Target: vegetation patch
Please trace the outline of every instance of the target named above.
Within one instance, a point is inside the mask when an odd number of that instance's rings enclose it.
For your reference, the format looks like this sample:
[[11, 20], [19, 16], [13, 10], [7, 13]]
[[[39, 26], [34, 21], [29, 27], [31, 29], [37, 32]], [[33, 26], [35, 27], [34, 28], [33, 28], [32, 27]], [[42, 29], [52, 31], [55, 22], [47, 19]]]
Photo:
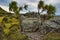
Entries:
[[44, 36], [44, 40], [60, 40], [60, 33], [53, 32], [51, 33], [47, 33], [49, 34]]

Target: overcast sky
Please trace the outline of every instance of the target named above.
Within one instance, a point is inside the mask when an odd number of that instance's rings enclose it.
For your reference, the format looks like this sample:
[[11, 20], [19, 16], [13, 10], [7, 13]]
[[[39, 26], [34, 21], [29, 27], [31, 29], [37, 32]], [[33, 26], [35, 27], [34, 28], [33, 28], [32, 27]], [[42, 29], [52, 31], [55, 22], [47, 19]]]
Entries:
[[[14, 0], [12, 1], [16, 1], [18, 4], [18, 6], [22, 6], [26, 4], [28, 4], [28, 10], [26, 11], [33, 11], [37, 12], [37, 5], [39, 1], [40, 0]], [[44, 0], [45, 4], [51, 4], [56, 7], [56, 15], [60, 15], [60, 0]], [[9, 9], [8, 11], [9, 7], [9, 4], [12, 0], [0, 0], [0, 7], [1, 7], [5, 10], [9, 12]], [[23, 11], [20, 12], [22, 13], [27, 12], [25, 11], [27, 10], [23, 10]]]

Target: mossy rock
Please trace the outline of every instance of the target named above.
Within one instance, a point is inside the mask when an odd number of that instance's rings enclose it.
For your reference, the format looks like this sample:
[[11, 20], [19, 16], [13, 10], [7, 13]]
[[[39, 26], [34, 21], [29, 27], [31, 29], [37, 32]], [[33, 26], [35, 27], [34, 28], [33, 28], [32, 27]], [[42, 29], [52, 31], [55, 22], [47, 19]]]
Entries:
[[28, 40], [28, 37], [26, 35], [22, 34], [19, 32], [12, 34], [8, 36], [8, 40]]

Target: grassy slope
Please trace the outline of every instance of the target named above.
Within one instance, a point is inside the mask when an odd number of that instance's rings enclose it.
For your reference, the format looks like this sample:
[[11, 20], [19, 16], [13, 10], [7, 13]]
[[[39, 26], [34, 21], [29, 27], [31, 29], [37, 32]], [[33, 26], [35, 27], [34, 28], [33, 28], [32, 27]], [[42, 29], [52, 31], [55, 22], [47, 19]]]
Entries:
[[47, 33], [49, 34], [44, 36], [44, 40], [60, 40], [60, 33], [52, 32], [51, 33]]
[[[4, 34], [3, 35], [5, 34], [9, 34], [10, 31], [12, 30], [15, 30], [15, 33], [10, 35], [10, 36], [9, 35], [7, 39], [9, 39], [9, 40], [16, 40], [17, 39], [25, 40], [28, 37], [26, 35], [20, 33], [20, 31], [18, 32], [18, 30], [21, 30], [17, 28], [18, 26], [15, 27], [12, 27], [12, 25], [16, 24], [15, 25], [19, 25], [19, 22], [17, 18], [14, 16], [14, 17], [10, 18], [13, 15], [7, 16], [7, 17], [4, 15], [3, 16], [0, 16], [0, 23], [2, 23], [3, 22], [4, 25], [6, 26], [3, 28]], [[5, 16], [8, 20], [5, 20], [8, 21], [8, 23], [4, 22], [3, 19]], [[12, 27], [11, 29], [8, 28]], [[7, 14], [6, 14], [7, 15]], [[17, 32], [16, 32], [17, 31]], [[0, 40], [1, 40], [1, 39]], [[5, 40], [5, 39], [4, 40]]]

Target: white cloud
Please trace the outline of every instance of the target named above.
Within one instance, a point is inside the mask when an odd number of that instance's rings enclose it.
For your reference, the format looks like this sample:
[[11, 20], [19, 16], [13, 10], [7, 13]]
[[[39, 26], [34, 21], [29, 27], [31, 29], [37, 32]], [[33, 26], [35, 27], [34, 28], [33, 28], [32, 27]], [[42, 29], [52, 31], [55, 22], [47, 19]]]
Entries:
[[[21, 4], [27, 4], [31, 6], [33, 8], [32, 11], [36, 11], [37, 9], [37, 7], [39, 0], [35, 1], [37, 0], [17, 0], [18, 3]], [[55, 4], [60, 3], [60, 0], [43, 0], [46, 4], [50, 4], [54, 5]], [[20, 2], [21, 2], [22, 3], [20, 3]]]
[[9, 7], [7, 6], [0, 5], [1, 8], [8, 12], [9, 12]]
[[[31, 6], [32, 7], [30, 7], [32, 11], [37, 11], [37, 5], [39, 0], [35, 1], [37, 0], [12, 0], [14, 1], [18, 1], [16, 2], [20, 5], [18, 6], [22, 5], [27, 4]], [[45, 0], [43, 1], [47, 4], [54, 4], [52, 5], [59, 3], [60, 5], [60, 0]], [[3, 9], [9, 12], [8, 8], [9, 10], [9, 7], [8, 6], [4, 6], [0, 5]]]
[[16, 0], [10, 0], [13, 1], [18, 1]]
[[55, 4], [60, 3], [60, 0], [44, 0], [46, 4]]
[[32, 6], [37, 7], [37, 4], [39, 3], [35, 3], [29, 2], [31, 3], [28, 2], [27, 4]]

